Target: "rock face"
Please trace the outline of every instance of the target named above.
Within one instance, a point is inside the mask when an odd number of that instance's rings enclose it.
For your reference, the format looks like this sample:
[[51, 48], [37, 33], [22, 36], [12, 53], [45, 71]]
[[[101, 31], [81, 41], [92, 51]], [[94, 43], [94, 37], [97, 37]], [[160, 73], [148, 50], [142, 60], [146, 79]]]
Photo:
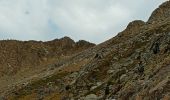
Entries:
[[148, 21], [149, 22], [157, 22], [158, 20], [158, 22], [167, 18], [170, 16], [170, 9], [169, 11], [170, 7], [169, 0], [167, 1], [161, 5], [160, 4], [159, 8], [156, 9], [152, 14]]
[[[169, 13], [170, 1], [166, 1], [168, 2], [163, 3], [159, 8], [155, 10], [149, 19], [147, 23], [139, 20], [131, 22], [124, 31], [121, 32], [116, 36], [107, 41], [96, 46], [92, 44], [85, 41], [81, 41], [75, 42], [71, 40], [67, 37], [60, 39], [39, 44], [35, 46], [36, 48], [42, 45], [47, 48], [43, 49], [39, 49], [47, 53], [47, 63], [42, 66], [38, 67], [34, 67], [34, 70], [30, 70], [30, 67], [11, 76], [10, 77], [6, 76], [0, 78], [0, 98], [13, 100], [17, 99], [24, 100], [38, 99], [51, 100], [68, 100], [66, 99], [75, 100], [126, 100], [169, 100], [170, 96], [170, 50], [170, 17]], [[12, 64], [4, 63], [8, 66], [6, 70], [10, 71]], [[35, 57], [34, 51], [31, 57]], [[14, 52], [12, 54], [18, 55], [18, 53]], [[24, 78], [19, 76], [24, 75]], [[25, 76], [25, 70], [27, 73]], [[10, 46], [11, 44], [5, 45]], [[29, 60], [25, 60], [29, 62]], [[23, 62], [21, 61], [19, 64]], [[20, 46], [16, 47], [19, 48]], [[60, 48], [56, 47], [59, 46]]]

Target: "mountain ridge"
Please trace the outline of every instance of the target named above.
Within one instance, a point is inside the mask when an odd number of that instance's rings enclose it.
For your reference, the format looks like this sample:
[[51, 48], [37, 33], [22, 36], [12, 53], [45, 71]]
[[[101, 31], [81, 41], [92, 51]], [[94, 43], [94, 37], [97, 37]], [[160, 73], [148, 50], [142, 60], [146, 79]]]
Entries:
[[[35, 66], [39, 65], [47, 60], [52, 58], [56, 56], [67, 56], [71, 55], [70, 51], [72, 51], [73, 54], [82, 50], [90, 47], [95, 46], [95, 44], [84, 41], [83, 43], [75, 42], [70, 38], [67, 37], [66, 39], [65, 37], [60, 39], [45, 42], [39, 41], [32, 41], [34, 40], [26, 41], [8, 40], [2, 40], [1, 39], [0, 44], [1, 57], [0, 66], [6, 66], [4, 68], [7, 66], [14, 67], [13, 70], [18, 70], [17, 67], [26, 66]], [[3, 67], [2, 67], [0, 72], [1, 72], [0, 74], [5, 73], [3, 74], [7, 74], [7, 69], [4, 69], [3, 71]], [[16, 71], [13, 72], [16, 73]], [[79, 46], [80, 45], [82, 46]]]

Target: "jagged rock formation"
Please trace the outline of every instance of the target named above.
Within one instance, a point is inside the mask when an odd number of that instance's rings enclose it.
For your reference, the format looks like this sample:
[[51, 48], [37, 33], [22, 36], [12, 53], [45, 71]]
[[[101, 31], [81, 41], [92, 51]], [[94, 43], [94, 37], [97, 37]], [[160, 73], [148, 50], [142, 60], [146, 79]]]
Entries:
[[[159, 8], [155, 10], [149, 19], [147, 23], [139, 20], [131, 22], [124, 31], [120, 32], [117, 36], [103, 43], [75, 54], [63, 59], [61, 58], [56, 62], [51, 62], [46, 65], [43, 70], [38, 73], [34, 73], [24, 78], [13, 77], [18, 79], [12, 84], [4, 85], [5, 81], [0, 82], [5, 86], [1, 88], [1, 95], [2, 99], [9, 99], [13, 100], [18, 99], [28, 100], [32, 99], [57, 100], [65, 100], [69, 99], [76, 100], [104, 100], [108, 99], [110, 100], [114, 99], [119, 100], [170, 100], [170, 35], [170, 17], [169, 13], [170, 1], [166, 1], [168, 2], [163, 3]], [[57, 44], [64, 48], [63, 50], [57, 49], [65, 54], [69, 54], [78, 49], [73, 49], [72, 46], [78, 48], [85, 47], [89, 47], [89, 43], [84, 41], [80, 41], [76, 43], [70, 41], [65, 41], [65, 37], [61, 41], [65, 42]], [[55, 44], [48, 42], [47, 44], [52, 46], [56, 44], [59, 40], [55, 40]], [[69, 53], [65, 52], [64, 53], [65, 47], [71, 50]], [[65, 45], [62, 43], [67, 43], [67, 42], [71, 45]], [[6, 79], [6, 77], [1, 79]], [[83, 49], [79, 49], [80, 51]], [[52, 67], [57, 66], [59, 67]]]

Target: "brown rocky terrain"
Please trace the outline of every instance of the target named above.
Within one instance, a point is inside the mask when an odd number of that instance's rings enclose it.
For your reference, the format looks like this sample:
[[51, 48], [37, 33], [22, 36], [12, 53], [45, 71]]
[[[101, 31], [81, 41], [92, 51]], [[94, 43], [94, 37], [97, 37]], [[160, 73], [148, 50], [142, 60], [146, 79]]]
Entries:
[[[88, 48], [95, 46], [95, 44], [90, 43], [86, 41], [82, 40], [75, 42], [71, 39], [69, 37], [65, 37], [63, 38], [45, 42], [39, 41], [26, 41], [8, 40], [4, 40], [0, 41], [0, 88], [7, 88], [7, 86], [14, 82], [20, 81], [29, 77], [31, 77], [35, 74], [40, 73], [45, 70], [52, 69], [59, 67], [61, 65], [54, 64], [60, 62], [70, 57], [70, 56], [80, 52]], [[1, 89], [0, 92], [4, 91], [5, 90]]]
[[71, 39], [69, 37], [65, 37], [60, 39], [54, 39], [56, 40], [46, 42], [38, 41], [24, 41], [8, 40], [0, 41], [0, 67], [1, 65], [0, 74], [1, 76], [4, 75], [10, 74], [17, 73], [18, 70], [23, 67], [25, 68], [28, 67], [35, 67], [49, 62], [50, 60], [55, 59], [59, 59], [63, 57], [66, 57], [71, 55], [82, 51], [83, 50], [91, 47], [95, 45], [94, 44], [81, 40], [82, 41], [75, 42]]
[[83, 41], [75, 42], [67, 37], [47, 42], [42, 42], [30, 41], [26, 42], [12, 41], [1, 41], [0, 53], [2, 53], [0, 58], [2, 59], [0, 64], [1, 69], [0, 88], [0, 100], [66, 100], [114, 100], [112, 99], [121, 100], [170, 100], [170, 28], [170, 1], [166, 1], [155, 10], [147, 22], [137, 20], [130, 23], [125, 30], [121, 32], [116, 36], [110, 39], [105, 42], [95, 46], [93, 44]]

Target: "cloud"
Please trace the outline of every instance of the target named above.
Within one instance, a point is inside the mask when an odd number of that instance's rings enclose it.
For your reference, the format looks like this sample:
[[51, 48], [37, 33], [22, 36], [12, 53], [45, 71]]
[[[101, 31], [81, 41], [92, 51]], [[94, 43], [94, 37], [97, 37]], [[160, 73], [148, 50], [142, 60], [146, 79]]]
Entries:
[[137, 19], [141, 19], [145, 21], [147, 20], [153, 10], [165, 0], [149, 0], [151, 1], [145, 0], [138, 1], [136, 0], [0, 0], [0, 39], [5, 39], [9, 38], [23, 40], [49, 40], [62, 37], [66, 35], [76, 40], [83, 39], [93, 42], [98, 43], [102, 42], [116, 35], [119, 31], [123, 30], [130, 21]]

